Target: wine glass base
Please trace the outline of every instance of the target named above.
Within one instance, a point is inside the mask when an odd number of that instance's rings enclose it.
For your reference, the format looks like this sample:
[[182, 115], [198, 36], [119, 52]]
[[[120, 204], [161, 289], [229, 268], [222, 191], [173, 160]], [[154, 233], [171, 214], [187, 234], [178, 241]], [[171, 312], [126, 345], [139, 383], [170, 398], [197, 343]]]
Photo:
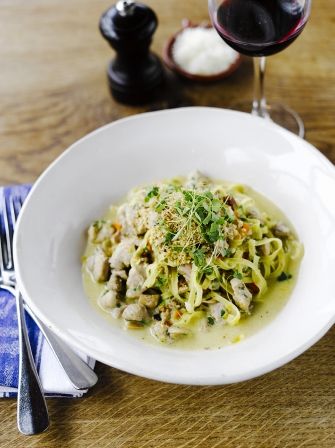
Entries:
[[[294, 111], [290, 108], [279, 103], [275, 103], [267, 105], [267, 109], [268, 115], [265, 119], [272, 121], [282, 127], [288, 130], [302, 138], [304, 138], [305, 130], [303, 122], [299, 115]], [[250, 113], [251, 106], [250, 102], [242, 102], [244, 103], [239, 103], [233, 106], [232, 109]]]

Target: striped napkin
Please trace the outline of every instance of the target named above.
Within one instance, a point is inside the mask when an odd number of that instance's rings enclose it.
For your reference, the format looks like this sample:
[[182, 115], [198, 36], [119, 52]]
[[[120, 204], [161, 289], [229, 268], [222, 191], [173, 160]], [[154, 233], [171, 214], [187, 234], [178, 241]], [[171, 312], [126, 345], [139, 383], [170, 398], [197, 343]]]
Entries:
[[[16, 397], [17, 393], [19, 365], [19, 352], [17, 319], [15, 299], [11, 294], [0, 288], [0, 397]], [[46, 396], [77, 397], [81, 397], [86, 391], [78, 391], [73, 387], [42, 334], [33, 319], [26, 312], [25, 314], [27, 327], [35, 364]], [[6, 196], [12, 193], [20, 197], [24, 200], [29, 192], [31, 186], [23, 185], [21, 186], [5, 187], [4, 192]], [[87, 356], [74, 350], [92, 369], [95, 365], [95, 361]], [[4, 225], [1, 220], [0, 225]]]

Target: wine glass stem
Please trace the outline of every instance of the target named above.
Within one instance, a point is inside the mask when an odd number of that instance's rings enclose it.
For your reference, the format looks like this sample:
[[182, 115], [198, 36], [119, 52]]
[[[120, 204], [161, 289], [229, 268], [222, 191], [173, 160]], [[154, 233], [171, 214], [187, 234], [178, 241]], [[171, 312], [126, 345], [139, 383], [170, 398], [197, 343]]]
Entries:
[[252, 114], [264, 118], [269, 118], [264, 90], [265, 88], [265, 75], [266, 59], [263, 55], [262, 57], [253, 57], [254, 69], [254, 96], [252, 108]]

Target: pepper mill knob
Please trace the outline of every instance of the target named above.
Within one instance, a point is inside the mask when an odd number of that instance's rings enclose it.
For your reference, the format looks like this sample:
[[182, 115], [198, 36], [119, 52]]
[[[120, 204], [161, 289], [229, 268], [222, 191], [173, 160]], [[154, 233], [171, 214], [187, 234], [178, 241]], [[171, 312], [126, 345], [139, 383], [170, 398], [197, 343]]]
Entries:
[[157, 17], [153, 10], [145, 5], [131, 0], [120, 0], [102, 15], [100, 21], [100, 30], [103, 36], [116, 51], [116, 57], [110, 62], [107, 73], [110, 89], [115, 99], [123, 103], [136, 104], [143, 103], [152, 99], [163, 79], [163, 71], [161, 63], [158, 57], [149, 51], [150, 44], [158, 23]]

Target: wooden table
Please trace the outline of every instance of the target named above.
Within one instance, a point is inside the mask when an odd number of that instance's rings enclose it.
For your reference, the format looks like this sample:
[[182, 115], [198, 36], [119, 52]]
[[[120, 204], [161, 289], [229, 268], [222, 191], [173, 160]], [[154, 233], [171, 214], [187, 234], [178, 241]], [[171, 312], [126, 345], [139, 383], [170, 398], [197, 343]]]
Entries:
[[[16, 400], [0, 400], [0, 448], [16, 447], [67, 448], [105, 447], [130, 448], [215, 448], [264, 448], [287, 447], [333, 448], [335, 444], [335, 334], [334, 327], [323, 339], [299, 358], [280, 369], [255, 380], [223, 387], [195, 387], [164, 384], [130, 375], [100, 364], [96, 368], [100, 382], [82, 399], [48, 399], [52, 424], [47, 433], [35, 437], [27, 438], [18, 434], [15, 420]], [[112, 52], [99, 34], [97, 26], [100, 14], [111, 5], [107, 0], [2, 0], [0, 4], [0, 180], [2, 184], [32, 182], [70, 144], [93, 129], [119, 118], [151, 109], [181, 105], [206, 105], [228, 108], [240, 100], [252, 100], [252, 71], [250, 62], [245, 62], [235, 75], [222, 82], [205, 86], [171, 80], [173, 86], [161, 101], [141, 108], [121, 105], [112, 100], [106, 87], [105, 68]], [[268, 100], [283, 100], [302, 115], [307, 129], [306, 138], [334, 162], [335, 158], [335, 128], [334, 5], [327, 0], [316, 0], [314, 4], [310, 22], [300, 38], [288, 49], [270, 59], [267, 76]], [[186, 17], [196, 22], [207, 18], [207, 1], [147, 0], [161, 20], [154, 38], [153, 48], [159, 55], [167, 37], [179, 28], [181, 20]]]

